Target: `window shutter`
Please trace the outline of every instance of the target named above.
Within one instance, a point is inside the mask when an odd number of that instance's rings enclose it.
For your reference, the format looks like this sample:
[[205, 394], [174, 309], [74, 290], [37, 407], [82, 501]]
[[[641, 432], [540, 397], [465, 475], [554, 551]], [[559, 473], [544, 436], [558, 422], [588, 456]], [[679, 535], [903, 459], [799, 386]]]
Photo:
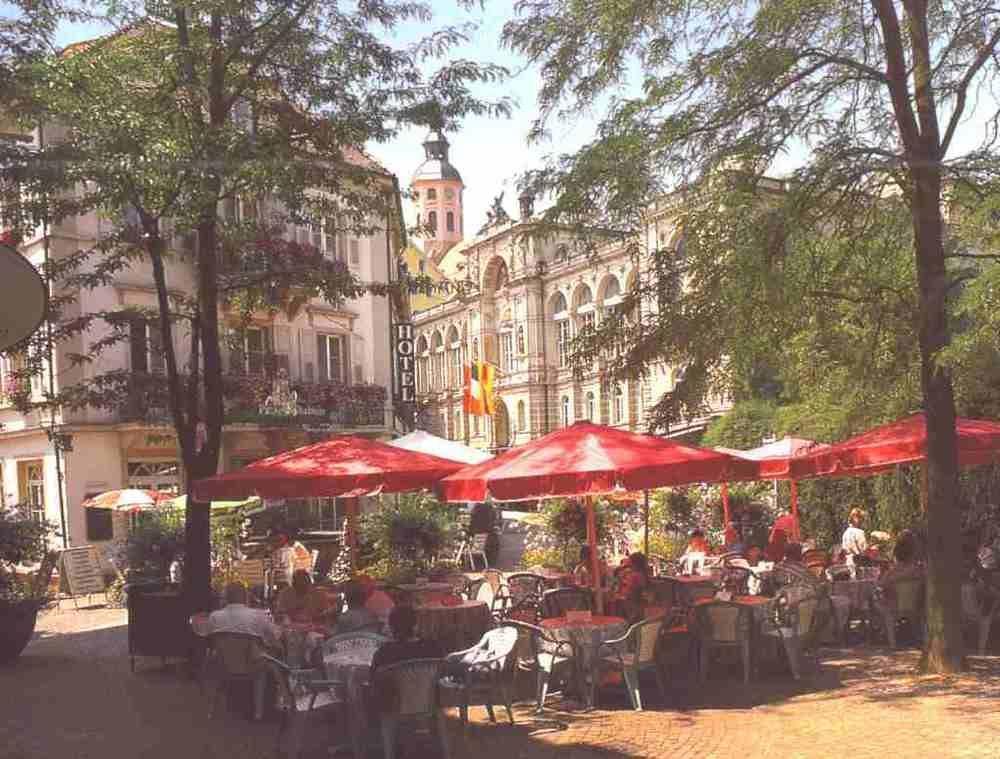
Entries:
[[299, 340], [298, 340], [300, 355], [301, 378], [305, 381], [310, 382], [314, 381], [316, 376], [315, 365], [315, 336], [312, 330], [303, 328], [299, 330]]
[[149, 369], [147, 360], [148, 352], [146, 329], [146, 324], [143, 319], [136, 317], [131, 320], [130, 325], [130, 333], [129, 337], [130, 343], [131, 365], [131, 371], [146, 373]]
[[317, 335], [317, 348], [318, 380], [322, 382], [330, 381], [329, 373], [328, 350], [328, 340], [326, 335]]
[[148, 356], [148, 362], [150, 371], [157, 374], [163, 374], [165, 371], [165, 359], [162, 342], [159, 321], [155, 317], [146, 322], [147, 330]]

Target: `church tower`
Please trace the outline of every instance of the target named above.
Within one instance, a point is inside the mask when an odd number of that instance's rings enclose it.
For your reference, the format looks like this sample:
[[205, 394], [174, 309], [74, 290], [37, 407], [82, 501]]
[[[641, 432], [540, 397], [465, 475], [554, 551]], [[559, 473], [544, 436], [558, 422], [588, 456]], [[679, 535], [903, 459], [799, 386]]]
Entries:
[[424, 140], [425, 159], [415, 173], [411, 182], [418, 213], [417, 222], [423, 229], [424, 251], [435, 263], [439, 263], [448, 250], [463, 239], [464, 223], [462, 207], [464, 184], [460, 175], [448, 158], [449, 143], [440, 130], [432, 129]]

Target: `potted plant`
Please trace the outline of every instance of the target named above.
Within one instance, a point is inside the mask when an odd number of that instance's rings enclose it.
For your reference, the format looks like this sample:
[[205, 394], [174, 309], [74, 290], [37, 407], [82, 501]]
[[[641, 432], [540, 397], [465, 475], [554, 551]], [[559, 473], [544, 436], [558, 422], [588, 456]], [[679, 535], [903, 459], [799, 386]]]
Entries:
[[[48, 540], [55, 532], [52, 525], [32, 519], [24, 510], [16, 508], [0, 511], [0, 664], [10, 663], [18, 657], [30, 641], [34, 631], [38, 610], [49, 602], [48, 589], [49, 578], [55, 565], [57, 554], [49, 550]], [[25, 568], [35, 564], [41, 565], [38, 571], [31, 573]]]

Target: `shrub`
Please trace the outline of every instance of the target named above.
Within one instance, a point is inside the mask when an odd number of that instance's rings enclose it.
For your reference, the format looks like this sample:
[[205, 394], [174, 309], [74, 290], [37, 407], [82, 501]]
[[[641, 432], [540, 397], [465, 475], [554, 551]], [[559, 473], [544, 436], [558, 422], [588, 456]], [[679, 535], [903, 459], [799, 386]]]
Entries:
[[32, 519], [23, 508], [0, 510], [0, 602], [16, 602], [26, 600], [45, 601], [49, 589], [42, 583], [34, 582], [31, 576], [18, 573], [17, 567], [43, 562], [49, 551], [48, 540], [56, 533], [54, 525]]
[[175, 559], [182, 560], [185, 537], [184, 520], [184, 512], [180, 510], [149, 510], [140, 514], [124, 543], [123, 551], [129, 577], [138, 576], [153, 579], [165, 579], [168, 575], [170, 566]]
[[374, 512], [362, 516], [360, 521], [359, 564], [371, 572], [393, 573], [394, 566], [406, 571], [422, 574], [430, 570], [449, 550], [453, 541], [457, 536], [457, 517], [454, 507], [439, 502], [428, 494], [412, 493], [399, 496], [397, 500], [381, 504]]

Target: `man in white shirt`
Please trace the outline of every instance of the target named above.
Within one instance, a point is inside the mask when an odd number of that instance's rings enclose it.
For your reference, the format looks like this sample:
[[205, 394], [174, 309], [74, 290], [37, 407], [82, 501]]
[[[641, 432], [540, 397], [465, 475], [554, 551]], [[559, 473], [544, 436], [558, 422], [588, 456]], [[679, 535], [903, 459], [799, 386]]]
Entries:
[[254, 609], [247, 606], [247, 591], [241, 584], [231, 583], [225, 589], [226, 606], [222, 609], [213, 612], [209, 615], [206, 635], [223, 632], [256, 635], [268, 646], [278, 646], [280, 642], [280, 629], [263, 609]]

